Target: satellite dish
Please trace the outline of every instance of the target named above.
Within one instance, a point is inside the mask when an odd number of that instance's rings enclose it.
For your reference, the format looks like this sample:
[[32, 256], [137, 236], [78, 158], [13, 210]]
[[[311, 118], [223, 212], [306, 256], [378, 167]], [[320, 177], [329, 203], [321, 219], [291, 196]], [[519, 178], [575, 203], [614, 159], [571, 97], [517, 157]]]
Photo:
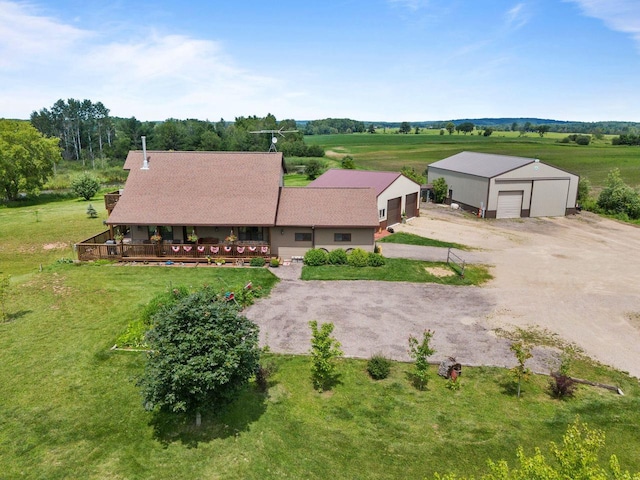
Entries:
[[271, 140], [273, 144], [276, 144], [278, 140], [277, 137], [273, 136]]

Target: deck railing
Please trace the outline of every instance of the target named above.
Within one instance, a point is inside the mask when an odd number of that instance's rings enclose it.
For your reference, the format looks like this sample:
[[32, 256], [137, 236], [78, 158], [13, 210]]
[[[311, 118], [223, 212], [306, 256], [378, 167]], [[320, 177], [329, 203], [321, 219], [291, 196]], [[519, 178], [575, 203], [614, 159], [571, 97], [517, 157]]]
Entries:
[[[232, 244], [213, 244], [133, 243], [104, 244], [108, 237], [108, 231], [86, 241], [76, 244], [78, 259], [82, 261], [89, 261], [101, 259], [106, 259], [126, 261], [167, 261], [165, 260], [192, 262], [197, 261], [210, 261], [215, 262], [218, 258], [229, 260], [259, 257], [269, 258], [271, 254], [270, 245], [260, 242], [236, 242]], [[104, 238], [104, 242], [98, 239]], [[102, 237], [105, 233], [107, 237]]]

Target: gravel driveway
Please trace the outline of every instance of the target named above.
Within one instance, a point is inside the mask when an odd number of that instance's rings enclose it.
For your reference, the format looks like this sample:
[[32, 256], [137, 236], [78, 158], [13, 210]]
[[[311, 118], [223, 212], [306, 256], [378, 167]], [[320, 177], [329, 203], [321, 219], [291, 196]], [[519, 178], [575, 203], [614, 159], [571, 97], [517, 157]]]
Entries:
[[[498, 220], [478, 220], [439, 206], [422, 210], [421, 217], [395, 229], [474, 247], [471, 252], [458, 252], [467, 262], [489, 264], [495, 279], [481, 287], [458, 287], [398, 282], [352, 281], [300, 281], [300, 264], [280, 267], [277, 271], [282, 280], [273, 290], [269, 298], [260, 300], [246, 311], [247, 316], [260, 325], [262, 342], [278, 353], [308, 353], [310, 336], [308, 321], [331, 322], [347, 356], [367, 358], [377, 352], [398, 360], [408, 360], [407, 339], [410, 334], [417, 336], [426, 328], [436, 331], [432, 343], [437, 352], [431, 359], [438, 361], [450, 356], [467, 365], [513, 366], [514, 360], [508, 341], [493, 334], [496, 328], [526, 327], [536, 325], [580, 346], [592, 357], [640, 378], [640, 260], [632, 253], [640, 251], [640, 229], [585, 213], [561, 218]], [[446, 260], [446, 250], [402, 245], [383, 244], [383, 255], [430, 260]], [[529, 364], [536, 371], [547, 372], [555, 362], [556, 352], [537, 347]]]

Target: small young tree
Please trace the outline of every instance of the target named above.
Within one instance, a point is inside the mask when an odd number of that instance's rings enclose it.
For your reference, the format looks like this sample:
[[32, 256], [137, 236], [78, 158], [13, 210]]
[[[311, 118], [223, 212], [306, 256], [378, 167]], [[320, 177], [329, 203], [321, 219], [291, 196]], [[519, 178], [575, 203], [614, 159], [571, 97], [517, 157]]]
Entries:
[[322, 323], [319, 328], [317, 321], [315, 320], [309, 322], [312, 332], [311, 345], [312, 365], [311, 369], [313, 386], [321, 392], [330, 388], [335, 379], [335, 359], [343, 354], [340, 348], [341, 344], [335, 338], [331, 336], [334, 328], [333, 323]]
[[443, 203], [447, 196], [448, 190], [448, 186], [445, 179], [441, 177], [433, 181], [432, 185], [434, 197], [434, 203]]
[[97, 178], [88, 172], [84, 172], [74, 178], [71, 183], [71, 189], [74, 194], [88, 201], [97, 193], [100, 187], [100, 183]]
[[426, 386], [428, 382], [428, 371], [429, 367], [428, 358], [434, 354], [436, 350], [430, 347], [430, 342], [435, 332], [426, 329], [423, 333], [422, 341], [411, 335], [409, 337], [409, 354], [415, 363], [415, 382], [418, 389], [423, 390]]
[[157, 409], [172, 412], [195, 413], [196, 425], [200, 425], [202, 409], [207, 406], [218, 407], [232, 400], [255, 372], [258, 366], [260, 351], [258, 347], [258, 326], [243, 316], [239, 315], [235, 304], [217, 300], [217, 293], [210, 288], [205, 288], [179, 300], [166, 308], [161, 309], [153, 318], [153, 327], [146, 336], [151, 351], [140, 383], [145, 407], [150, 410]]
[[97, 218], [98, 216], [98, 214], [94, 207], [93, 208], [92, 204], [88, 204], [90, 205], [88, 206], [86, 212], [89, 218]]
[[520, 398], [522, 380], [527, 381], [531, 371], [525, 366], [525, 362], [532, 357], [531, 350], [531, 346], [519, 341], [512, 343], [510, 349], [514, 354], [518, 363], [518, 364], [510, 370], [517, 383], [517, 397]]

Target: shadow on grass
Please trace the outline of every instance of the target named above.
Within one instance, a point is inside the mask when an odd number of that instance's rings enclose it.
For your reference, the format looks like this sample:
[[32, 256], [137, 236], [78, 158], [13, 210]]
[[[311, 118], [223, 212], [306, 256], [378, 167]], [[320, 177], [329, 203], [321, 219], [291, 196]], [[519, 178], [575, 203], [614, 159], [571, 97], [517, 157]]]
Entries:
[[15, 321], [30, 313], [32, 313], [32, 310], [19, 310], [19, 311], [6, 314], [6, 317], [3, 323], [10, 323]]
[[243, 390], [235, 401], [217, 409], [211, 408], [201, 410], [202, 424], [198, 428], [195, 424], [195, 414], [182, 414], [158, 411], [153, 413], [150, 423], [154, 431], [154, 437], [165, 447], [175, 442], [179, 442], [190, 448], [197, 448], [199, 443], [205, 443], [215, 439], [223, 439], [231, 437], [236, 437], [249, 430], [249, 426], [260, 418], [266, 410], [266, 395], [253, 386], [249, 386]]
[[62, 191], [60, 192], [52, 192], [42, 193], [38, 196], [30, 195], [11, 200], [6, 200], [1, 203], [8, 208], [17, 208], [22, 207], [42, 205], [76, 198], [77, 196], [68, 191]]
[[406, 371], [405, 376], [406, 380], [418, 391], [428, 391], [428, 383], [429, 379], [424, 381], [415, 373], [411, 371]]
[[[341, 380], [342, 375], [339, 373], [334, 373], [333, 375], [329, 376], [323, 381], [318, 390], [322, 393], [322, 392], [326, 392], [331, 390], [335, 387], [339, 385], [343, 385], [343, 382]], [[315, 381], [312, 375], [310, 378], [312, 384], [315, 384]]]

